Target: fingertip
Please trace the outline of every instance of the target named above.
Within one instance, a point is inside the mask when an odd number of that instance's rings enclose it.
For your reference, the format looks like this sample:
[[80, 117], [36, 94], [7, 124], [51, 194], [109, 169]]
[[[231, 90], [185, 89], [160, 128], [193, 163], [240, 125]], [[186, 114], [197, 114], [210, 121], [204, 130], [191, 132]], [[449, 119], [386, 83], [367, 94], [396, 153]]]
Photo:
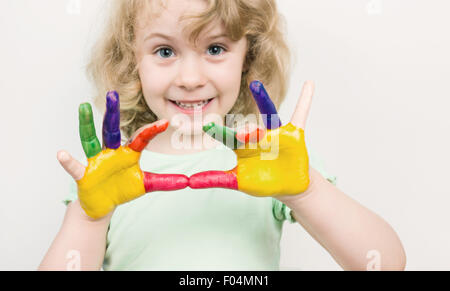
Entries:
[[92, 109], [90, 103], [86, 102], [87, 103], [83, 103], [79, 105], [79, 111], [80, 113], [84, 113], [88, 112]]
[[165, 119], [162, 119], [157, 121], [157, 127], [161, 130], [160, 132], [164, 131], [168, 128], [169, 124], [169, 121]]
[[189, 187], [193, 189], [197, 189], [201, 188], [202, 182], [201, 174], [200, 173], [196, 173], [189, 177], [188, 184]]
[[108, 91], [107, 94], [107, 98], [108, 98], [113, 102], [118, 100], [119, 98], [119, 93], [118, 95], [117, 91], [113, 90], [112, 91]]
[[139, 134], [140, 136], [146, 138], [144, 139], [150, 138], [150, 139], [157, 135], [158, 134], [165, 131], [168, 127], [169, 123], [167, 120], [163, 119], [155, 122], [150, 126], [144, 130]]
[[303, 96], [312, 97], [313, 93], [314, 93], [315, 87], [314, 81], [310, 80], [306, 80], [308, 81], [305, 81], [302, 94]]
[[92, 109], [90, 103], [84, 103], [79, 105], [79, 120], [81, 124], [85, 124], [89, 123], [93, 120]]
[[182, 177], [180, 179], [180, 187], [181, 187], [185, 188], [189, 186], [189, 181], [190, 181], [189, 177], [185, 176], [187, 175], [182, 175]]
[[258, 80], [255, 80], [250, 83], [249, 87], [252, 92], [253, 93], [259, 95], [261, 93], [261, 89], [263, 86], [262, 82]]
[[112, 111], [116, 111], [118, 108], [119, 100], [119, 96], [117, 92], [115, 91], [109, 91], [107, 94], [106, 98], [107, 100], [107, 106], [108, 110]]
[[315, 82], [312, 80], [308, 80], [306, 81], [311, 87], [315, 87]]
[[210, 122], [208, 123], [202, 127], [203, 129], [203, 131], [207, 132], [216, 126], [214, 122]]
[[58, 161], [62, 164], [68, 161], [70, 158], [69, 154], [65, 151], [63, 150], [61, 150], [57, 152], [57, 157]]
[[254, 125], [253, 126], [247, 127], [240, 130], [236, 135], [236, 139], [242, 143], [246, 144], [250, 142], [252, 143], [256, 143], [260, 141], [264, 136], [266, 131], [263, 129]]
[[168, 120], [163, 119], [155, 122], [149, 125], [144, 128], [139, 129], [137, 133], [132, 137], [128, 145], [128, 147], [135, 151], [140, 152], [143, 150], [154, 137], [167, 129], [169, 124]]
[[296, 108], [293, 115], [291, 119], [291, 122], [295, 127], [302, 128], [304, 131], [311, 106], [315, 87], [314, 81], [308, 80], [304, 82], [301, 94], [297, 103]]

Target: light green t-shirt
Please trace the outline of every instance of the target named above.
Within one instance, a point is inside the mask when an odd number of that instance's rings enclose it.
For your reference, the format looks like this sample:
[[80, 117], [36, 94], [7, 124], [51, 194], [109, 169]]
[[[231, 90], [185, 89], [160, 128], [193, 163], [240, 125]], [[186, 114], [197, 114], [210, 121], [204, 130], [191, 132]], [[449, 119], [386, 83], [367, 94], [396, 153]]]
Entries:
[[[279, 270], [280, 244], [283, 222], [296, 223], [289, 208], [278, 200], [271, 197], [262, 198], [250, 196], [238, 191], [220, 188], [200, 189], [185, 188], [181, 190], [167, 192], [159, 191], [150, 193], [116, 208], [111, 220], [107, 235], [106, 252], [103, 265], [103, 270]], [[190, 176], [201, 171], [216, 170], [229, 170], [236, 166], [236, 157], [233, 151], [223, 146], [212, 149], [188, 155], [167, 155], [144, 150], [140, 161], [141, 169], [147, 172], [184, 174]], [[335, 185], [336, 178], [327, 174], [323, 168], [323, 162], [309, 149], [310, 165]], [[64, 201], [66, 204], [77, 199], [76, 184], [73, 182], [70, 194]]]

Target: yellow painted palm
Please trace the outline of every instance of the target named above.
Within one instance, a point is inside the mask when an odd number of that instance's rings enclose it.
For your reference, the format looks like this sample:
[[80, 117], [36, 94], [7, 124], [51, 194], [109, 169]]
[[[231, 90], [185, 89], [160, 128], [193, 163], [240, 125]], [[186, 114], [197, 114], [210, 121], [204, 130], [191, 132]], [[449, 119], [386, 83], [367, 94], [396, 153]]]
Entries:
[[212, 123], [205, 126], [204, 131], [234, 150], [237, 157], [237, 165], [234, 169], [227, 171], [209, 171], [198, 173], [190, 177], [189, 184], [191, 188], [199, 188], [220, 187], [238, 190], [253, 196], [273, 196], [296, 195], [306, 191], [309, 185], [309, 160], [305, 142], [304, 127], [311, 101], [313, 86], [310, 82], [306, 83], [294, 114], [290, 122], [282, 126], [274, 105], [263, 86], [261, 82], [255, 81], [250, 84], [250, 89], [257, 104], [265, 125], [265, 129], [259, 128], [252, 130], [248, 128], [238, 131]]
[[142, 171], [139, 164], [141, 153], [153, 137], [167, 129], [169, 121], [161, 120], [148, 125], [138, 130], [126, 145], [121, 145], [121, 137], [119, 125], [120, 120], [119, 97], [116, 91], [108, 92], [106, 112], [103, 123], [103, 149], [96, 135], [91, 105], [87, 103], [81, 104], [79, 109], [80, 135], [82, 145], [88, 161], [87, 168], [82, 165], [65, 153], [59, 154], [58, 158], [65, 169], [73, 176], [77, 183], [79, 201], [86, 214], [92, 218], [97, 219], [107, 215], [117, 206], [135, 199], [149, 192], [158, 191], [178, 190], [188, 186], [188, 177], [180, 174], [159, 174]]

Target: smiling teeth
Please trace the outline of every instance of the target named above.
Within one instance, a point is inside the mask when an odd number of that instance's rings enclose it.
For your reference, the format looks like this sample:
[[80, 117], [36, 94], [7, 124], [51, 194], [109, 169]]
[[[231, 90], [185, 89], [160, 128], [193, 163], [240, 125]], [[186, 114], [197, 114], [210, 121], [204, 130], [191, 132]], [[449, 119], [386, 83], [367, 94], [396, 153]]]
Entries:
[[177, 101], [174, 102], [179, 106], [179, 107], [187, 109], [195, 109], [200, 108], [207, 104], [209, 102], [208, 100], [204, 100], [204, 101], [197, 103], [184, 103]]

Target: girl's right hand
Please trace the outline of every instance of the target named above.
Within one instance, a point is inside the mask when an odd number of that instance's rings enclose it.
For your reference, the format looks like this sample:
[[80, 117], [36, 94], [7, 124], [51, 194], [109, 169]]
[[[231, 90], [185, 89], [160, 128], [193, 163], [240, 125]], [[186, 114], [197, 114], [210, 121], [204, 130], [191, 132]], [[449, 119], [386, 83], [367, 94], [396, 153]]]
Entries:
[[119, 97], [116, 91], [107, 93], [106, 102], [106, 111], [103, 123], [103, 138], [104, 146], [102, 150], [95, 132], [92, 110], [89, 103], [81, 104], [79, 108], [79, 129], [82, 146], [88, 160], [87, 168], [64, 151], [59, 151], [57, 157], [63, 168], [76, 180], [78, 187], [78, 196], [81, 206], [89, 217], [96, 219], [103, 217], [112, 211], [119, 205], [135, 199], [149, 192], [156, 191], [165, 191], [182, 189], [188, 186], [189, 181], [187, 176], [178, 174], [157, 174], [141, 171], [139, 164], [140, 156], [142, 151], [153, 137], [167, 129], [169, 122], [163, 119], [145, 126], [138, 130], [126, 145], [120, 146], [121, 137], [120, 132]]

